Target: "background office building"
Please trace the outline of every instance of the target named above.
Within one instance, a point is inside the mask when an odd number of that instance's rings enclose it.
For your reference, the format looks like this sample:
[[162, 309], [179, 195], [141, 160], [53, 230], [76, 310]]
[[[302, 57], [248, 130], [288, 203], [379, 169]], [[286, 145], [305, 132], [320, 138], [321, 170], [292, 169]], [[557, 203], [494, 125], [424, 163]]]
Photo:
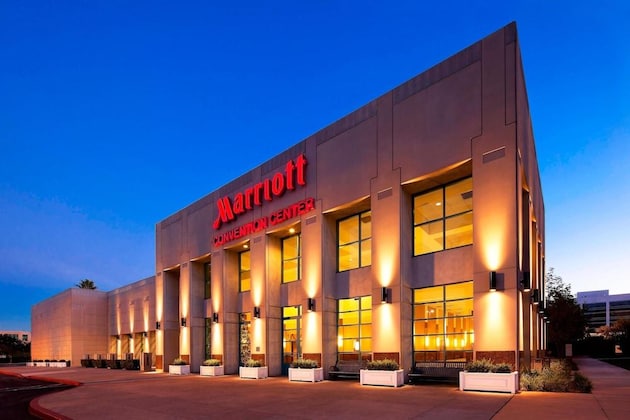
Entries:
[[608, 290], [577, 292], [577, 302], [583, 310], [587, 323], [588, 332], [592, 335], [596, 334], [599, 327], [606, 326], [612, 326], [617, 321], [621, 319], [630, 319], [630, 294], [623, 294], [611, 295]]
[[132, 344], [118, 344], [125, 335], [147, 335], [146, 349], [153, 353], [156, 369], [164, 369], [177, 356], [188, 360], [194, 372], [205, 358], [221, 358], [229, 375], [250, 358], [262, 360], [272, 375], [283, 375], [291, 361], [301, 356], [317, 360], [326, 371], [339, 360], [395, 358], [406, 370], [418, 361], [466, 361], [482, 357], [510, 363], [516, 368], [527, 366], [544, 346], [544, 325], [536, 309], [536, 296], [544, 295], [544, 206], [515, 23], [510, 24], [371, 102], [157, 224], [154, 293], [139, 294], [155, 300], [147, 314], [129, 310], [129, 300], [108, 295], [108, 323], [102, 352], [131, 350]]

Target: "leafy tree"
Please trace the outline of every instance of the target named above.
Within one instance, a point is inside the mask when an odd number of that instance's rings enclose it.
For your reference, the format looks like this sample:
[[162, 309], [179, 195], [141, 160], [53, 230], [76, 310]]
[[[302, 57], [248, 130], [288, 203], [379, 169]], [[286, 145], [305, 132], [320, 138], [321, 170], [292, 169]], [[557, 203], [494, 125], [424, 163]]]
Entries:
[[565, 283], [560, 276], [555, 274], [554, 269], [550, 268], [546, 275], [547, 301], [546, 312], [549, 321], [548, 328], [548, 342], [550, 349], [556, 355], [561, 357], [565, 355], [565, 344], [571, 343], [577, 340], [584, 338], [586, 334], [586, 321], [581, 308], [574, 297], [571, 293], [570, 285]]
[[619, 319], [611, 326], [603, 326], [599, 328], [597, 332], [606, 338], [606, 339], [613, 340], [620, 345], [621, 351], [626, 355], [630, 350], [630, 318], [622, 318], [624, 319]]
[[0, 334], [0, 354], [8, 357], [10, 363], [14, 361], [14, 359], [25, 360], [30, 356], [30, 343], [26, 343], [10, 335], [6, 334]]
[[78, 284], [77, 282], [76, 287], [84, 289], [88, 289], [93, 290], [97, 288], [95, 284], [92, 280], [86, 279], [82, 279]]

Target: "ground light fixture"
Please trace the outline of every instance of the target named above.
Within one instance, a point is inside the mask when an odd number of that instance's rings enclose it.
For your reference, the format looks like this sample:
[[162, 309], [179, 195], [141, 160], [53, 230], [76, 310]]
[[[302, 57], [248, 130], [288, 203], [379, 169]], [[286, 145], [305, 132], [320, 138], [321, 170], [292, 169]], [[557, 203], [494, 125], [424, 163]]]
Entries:
[[214, 312], [212, 316], [213, 323], [215, 323], [215, 324], [219, 322], [219, 313], [215, 312]]
[[493, 292], [497, 290], [497, 272], [495, 271], [490, 271], [489, 274], [489, 288], [491, 292]]
[[261, 308], [257, 306], [255, 307], [254, 308], [254, 317], [259, 319], [261, 316], [260, 309]]
[[313, 298], [308, 298], [307, 304], [308, 312], [312, 312], [315, 311], [315, 299]]

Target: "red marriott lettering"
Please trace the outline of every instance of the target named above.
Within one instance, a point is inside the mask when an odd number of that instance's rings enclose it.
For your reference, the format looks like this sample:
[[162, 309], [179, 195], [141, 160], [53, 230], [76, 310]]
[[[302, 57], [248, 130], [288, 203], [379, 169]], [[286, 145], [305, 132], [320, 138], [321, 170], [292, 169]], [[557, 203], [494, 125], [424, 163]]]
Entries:
[[232, 199], [226, 196], [221, 198], [217, 201], [218, 215], [213, 224], [215, 230], [220, 228], [223, 223], [229, 222], [235, 220], [238, 216], [254, 208], [254, 206], [262, 206], [264, 201], [271, 201], [276, 197], [282, 196], [288, 190], [294, 190], [298, 185], [302, 186], [306, 185], [305, 174], [305, 169], [307, 162], [305, 155], [301, 154], [294, 160], [289, 160], [285, 166], [284, 172], [275, 173], [272, 177], [255, 184], [251, 187], [242, 192], [235, 194]]

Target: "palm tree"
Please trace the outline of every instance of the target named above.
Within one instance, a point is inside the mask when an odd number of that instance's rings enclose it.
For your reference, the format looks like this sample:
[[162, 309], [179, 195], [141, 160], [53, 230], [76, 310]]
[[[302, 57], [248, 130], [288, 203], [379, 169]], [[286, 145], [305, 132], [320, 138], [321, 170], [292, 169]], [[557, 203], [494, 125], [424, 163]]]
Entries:
[[93, 281], [88, 279], [82, 279], [77, 285], [76, 283], [76, 287], [84, 289], [88, 289], [93, 290], [97, 288]]

